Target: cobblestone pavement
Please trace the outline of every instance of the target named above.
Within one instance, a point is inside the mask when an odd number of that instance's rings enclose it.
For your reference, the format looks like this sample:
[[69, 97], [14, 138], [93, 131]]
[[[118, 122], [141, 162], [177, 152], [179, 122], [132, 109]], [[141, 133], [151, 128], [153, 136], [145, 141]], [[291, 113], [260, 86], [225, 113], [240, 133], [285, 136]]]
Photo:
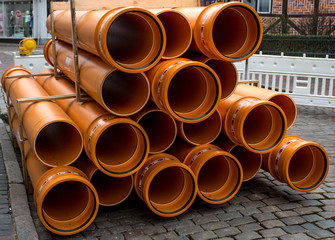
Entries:
[[[176, 239], [191, 239], [195, 240], [216, 239], [235, 239], [239, 240], [258, 239], [278, 239], [282, 240], [301, 239], [335, 239], [335, 170], [334, 166], [335, 158], [335, 109], [298, 106], [298, 116], [296, 122], [288, 134], [297, 135], [320, 144], [326, 149], [330, 160], [330, 167], [328, 175], [324, 183], [317, 189], [308, 193], [295, 192], [285, 184], [277, 182], [267, 173], [262, 170], [251, 181], [243, 183], [242, 187], [238, 194], [227, 203], [215, 206], [206, 204], [199, 199], [182, 215], [172, 218], [163, 218], [152, 213], [134, 192], [125, 202], [117, 206], [108, 208], [101, 208], [95, 220], [86, 230], [71, 237], [64, 237], [55, 235], [47, 231], [38, 219], [31, 195], [27, 195], [32, 217], [39, 237], [44, 240], [53, 239]], [[7, 187], [3, 176], [2, 159], [0, 161], [0, 240], [2, 240], [1, 236], [11, 236], [14, 232], [13, 227], [3, 231], [4, 226], [13, 226], [10, 216], [10, 207], [8, 201]], [[2, 220], [3, 208], [7, 217]]]

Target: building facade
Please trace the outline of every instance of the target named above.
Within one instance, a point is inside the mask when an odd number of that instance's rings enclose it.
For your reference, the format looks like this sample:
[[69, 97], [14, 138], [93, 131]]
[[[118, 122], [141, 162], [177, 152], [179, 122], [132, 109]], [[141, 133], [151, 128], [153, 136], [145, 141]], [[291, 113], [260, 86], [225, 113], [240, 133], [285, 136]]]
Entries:
[[18, 41], [23, 38], [30, 37], [36, 39], [39, 43], [43, 43], [49, 36], [45, 25], [48, 13], [47, 8], [47, 0], [0, 0], [0, 41]]

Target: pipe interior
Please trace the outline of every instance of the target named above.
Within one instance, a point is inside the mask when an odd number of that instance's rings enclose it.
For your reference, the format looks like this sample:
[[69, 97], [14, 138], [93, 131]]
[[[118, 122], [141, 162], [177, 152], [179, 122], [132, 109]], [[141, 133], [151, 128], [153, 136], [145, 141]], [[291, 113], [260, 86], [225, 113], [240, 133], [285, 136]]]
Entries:
[[181, 210], [188, 205], [195, 192], [195, 188], [193, 180], [190, 174], [183, 169], [179, 167], [169, 167], [160, 171], [151, 181], [148, 194], [151, 205], [160, 211], [167, 213], [171, 212], [172, 213], [176, 211]]
[[277, 95], [270, 98], [269, 101], [273, 102], [276, 104], [282, 109], [285, 114], [287, 121], [287, 125], [289, 129], [293, 124], [296, 118], [297, 112], [296, 104], [294, 102], [291, 98], [285, 95]]
[[140, 73], [134, 74], [126, 73], [121, 71], [115, 70], [108, 75], [103, 84], [102, 89], [102, 98], [105, 105], [113, 114], [124, 116], [133, 114], [143, 108], [147, 102], [149, 98], [150, 92], [149, 84], [147, 79], [144, 74]]
[[243, 128], [243, 133], [246, 141], [248, 145], [254, 149], [261, 151], [266, 150], [272, 148], [278, 144], [285, 134], [286, 128], [284, 122], [284, 117], [279, 110], [275, 107], [268, 105], [260, 105], [253, 109], [248, 115], [245, 121]]
[[289, 164], [289, 176], [292, 182], [298, 182], [304, 179], [310, 173], [313, 166], [313, 154], [310, 148], [308, 147], [303, 147], [296, 152], [291, 159], [291, 160]]
[[72, 125], [66, 122], [52, 122], [41, 129], [37, 136], [35, 140], [35, 152], [38, 157], [45, 163], [50, 166], [59, 166], [68, 165], [75, 161], [81, 153], [82, 149], [82, 138], [80, 133], [78, 129]]
[[210, 60], [205, 63], [214, 70], [218, 76], [220, 80], [221, 86], [221, 99], [224, 99], [230, 96], [236, 88], [238, 80], [238, 76], [237, 71], [235, 67], [232, 63], [219, 60], [210, 59]]
[[110, 56], [117, 62], [121, 65], [130, 65], [135, 64], [142, 61], [147, 58], [151, 51], [155, 40], [155, 33], [153, 29], [155, 27], [153, 22], [150, 17], [143, 13], [135, 12], [126, 12], [116, 18], [110, 26], [107, 37], [107, 46]]
[[203, 121], [196, 123], [181, 123], [183, 124], [183, 128], [184, 134], [188, 140], [192, 143], [197, 145], [209, 143], [213, 141], [217, 138], [221, 131], [222, 125], [222, 120], [220, 115], [218, 111], [214, 111], [214, 113], [208, 118]]
[[163, 57], [168, 58], [174, 58], [179, 56], [183, 54], [188, 48], [191, 42], [192, 38], [192, 30], [190, 25], [188, 21], [184, 16], [177, 12], [171, 12], [162, 12], [157, 16], [163, 24], [166, 34], [167, 41], [166, 42], [166, 48]]
[[210, 109], [214, 106], [218, 97], [218, 87], [216, 84], [216, 79], [205, 69], [201, 67], [194, 67], [187, 67], [180, 70], [173, 78], [170, 83], [168, 90], [168, 101], [171, 107], [175, 113], [184, 118], [195, 118], [203, 116]]
[[[74, 220], [83, 213], [90, 203], [90, 199], [92, 199], [92, 194], [86, 185], [83, 183], [75, 181], [67, 181], [56, 185], [48, 192], [44, 199], [42, 208], [44, 215], [53, 221], [67, 221]], [[82, 219], [81, 222], [84, 222], [88, 219]]]
[[151, 111], [143, 116], [138, 122], [143, 128], [147, 134], [149, 139], [150, 145], [150, 153], [156, 153], [161, 152], [167, 149], [174, 141], [177, 133], [176, 124], [173, 118], [168, 114], [162, 111]]
[[104, 164], [112, 167], [116, 167], [127, 163], [132, 157], [135, 153], [138, 147], [138, 139], [137, 134], [134, 128], [130, 124], [126, 123], [120, 123], [111, 126], [102, 133], [97, 142], [96, 147], [96, 156], [98, 160], [102, 164]]
[[251, 179], [256, 175], [260, 168], [262, 163], [262, 158], [261, 154], [256, 153], [249, 151], [243, 147], [241, 146], [236, 146], [229, 152], [237, 159], [241, 165], [243, 172], [243, 181], [246, 181]]
[[93, 175], [90, 181], [93, 185], [98, 193], [100, 205], [107, 206], [112, 206], [120, 203], [128, 197], [131, 192], [133, 185], [133, 181], [132, 176], [122, 177], [118, 178], [109, 176], [98, 170], [93, 174]]
[[248, 33], [247, 24], [244, 18], [240, 12], [232, 8], [227, 8], [221, 11], [214, 22], [212, 31], [212, 35], [213, 41], [217, 50], [223, 55], [228, 55], [233, 54], [242, 48], [246, 40]]

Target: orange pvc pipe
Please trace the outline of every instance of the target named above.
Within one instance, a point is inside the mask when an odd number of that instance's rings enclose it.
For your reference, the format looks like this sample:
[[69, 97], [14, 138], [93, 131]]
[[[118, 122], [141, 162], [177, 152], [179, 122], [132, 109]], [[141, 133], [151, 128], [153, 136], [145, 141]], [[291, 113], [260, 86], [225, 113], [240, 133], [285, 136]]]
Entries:
[[155, 14], [162, 23], [164, 27], [166, 34], [166, 46], [165, 51], [162, 58], [165, 59], [171, 59], [179, 57], [187, 51], [192, 41], [192, 29], [190, 24], [185, 16], [180, 12], [173, 9], [150, 9], [148, 10]]
[[285, 135], [287, 127], [285, 114], [283, 112], [275, 103], [258, 99], [254, 97], [243, 97], [233, 93], [229, 98], [220, 101], [218, 108], [221, 116], [224, 120], [224, 132], [232, 142], [245, 148], [249, 151], [256, 153], [265, 153], [269, 152], [278, 145]]
[[220, 204], [228, 201], [236, 195], [241, 186], [243, 178], [243, 173], [241, 165], [233, 155], [224, 151], [215, 145], [211, 144], [205, 144], [193, 147], [181, 142], [176, 142], [176, 144], [180, 144], [180, 146], [173, 146], [170, 152], [178, 156], [185, 156], [183, 159], [183, 163], [191, 168], [197, 181], [198, 187], [197, 191], [200, 198], [206, 202], [212, 204]]
[[[147, 70], [154, 66], [160, 59], [164, 52], [166, 44], [166, 36], [164, 28], [159, 19], [152, 13], [144, 8], [132, 7], [125, 7], [123, 8], [117, 8], [110, 10], [76, 11], [77, 43], [78, 47], [83, 49], [100, 57], [103, 61], [120, 70], [126, 72], [142, 72]], [[71, 11], [54, 11], [55, 34], [57, 38], [72, 44]], [[49, 15], [46, 24], [49, 32], [51, 32], [51, 24]]]
[[232, 143], [229, 139], [225, 139], [222, 135], [213, 143], [218, 146], [223, 150], [228, 152], [234, 156], [239, 162], [242, 168], [243, 172], [243, 182], [248, 181], [255, 177], [261, 167], [262, 163], [262, 154], [249, 151], [243, 147]]
[[[142, 73], [128, 73], [122, 72], [102, 62], [99, 58], [84, 51], [78, 51], [78, 58], [80, 69], [80, 86], [96, 101], [108, 111], [114, 115], [123, 116], [131, 115], [139, 111], [144, 107], [148, 100], [150, 95], [150, 87], [147, 77]], [[70, 45], [60, 41], [56, 41], [57, 59], [57, 65], [62, 72], [68, 76], [71, 80], [75, 82], [75, 74], [72, 49]], [[44, 46], [44, 55], [47, 61], [53, 66], [54, 61], [51, 42], [50, 39]]]
[[[80, 132], [76, 125], [64, 112], [56, 103], [49, 101], [43, 101], [41, 102], [33, 102], [21, 103], [20, 107], [20, 113], [22, 118], [24, 130], [37, 158], [46, 165], [53, 167], [57, 166], [68, 165], [75, 161], [79, 156], [83, 148], [83, 140]], [[26, 69], [22, 67], [13, 67], [6, 70], [2, 77], [1, 81], [3, 88], [10, 98], [16, 112], [19, 110], [17, 100], [25, 98], [45, 97], [49, 96], [32, 77], [16, 78], [10, 78], [5, 80], [6, 76], [26, 75], [31, 73]]]
[[268, 167], [271, 174], [278, 181], [287, 183], [292, 189], [303, 192], [311, 191], [319, 187], [326, 178], [329, 168], [329, 159], [325, 150], [317, 143], [305, 140], [298, 136], [288, 135], [283, 140], [272, 152], [271, 150], [268, 160]]
[[[121, 118], [110, 114], [94, 101], [82, 103], [77, 102], [76, 99], [65, 99], [55, 101], [77, 124], [84, 137], [84, 145], [86, 153], [96, 166], [104, 173], [110, 176], [117, 177], [124, 177], [133, 174], [143, 165], [147, 158], [149, 151], [149, 142], [148, 137], [143, 128], [136, 122], [128, 118]], [[51, 95], [55, 95], [74, 94], [75, 90], [73, 84], [65, 79], [46, 76], [40, 76], [35, 80]], [[47, 69], [40, 72], [43, 73], [51, 73], [52, 69]]]
[[109, 176], [100, 171], [88, 158], [86, 154], [82, 154], [82, 155], [74, 164], [74, 166], [81, 170], [87, 175], [89, 180], [95, 188], [99, 197], [99, 205], [104, 206], [114, 206], [122, 202], [127, 199], [131, 192], [133, 188], [133, 176], [131, 175], [124, 177], [120, 177], [118, 178]]
[[135, 175], [135, 189], [139, 197], [146, 203], [150, 210], [160, 216], [167, 217], [173, 217], [181, 214], [189, 208], [195, 199], [197, 186], [193, 173], [186, 165], [182, 163], [175, 157], [169, 154], [163, 153], [159, 153], [150, 156], [145, 164]]
[[221, 96], [221, 86], [217, 75], [212, 69], [203, 63], [182, 58], [179, 58], [171, 60], [163, 61], [146, 73], [151, 84], [152, 99], [159, 108], [166, 111], [178, 121], [193, 123], [202, 121], [209, 117], [215, 110]]
[[214, 70], [218, 76], [220, 80], [221, 86], [221, 99], [224, 99], [230, 96], [235, 90], [237, 85], [238, 79], [238, 73], [236, 68], [234, 64], [233, 63], [220, 60], [211, 59], [203, 55], [199, 54], [191, 53], [187, 53], [189, 54], [183, 55], [187, 58], [189, 58], [195, 61], [199, 61], [204, 63]]
[[186, 141], [194, 145], [198, 145], [210, 143], [216, 139], [219, 135], [221, 131], [222, 127], [222, 120], [220, 115], [218, 111], [216, 110], [211, 116], [203, 121], [196, 123], [192, 123], [178, 122], [178, 136], [182, 138]]
[[[98, 195], [93, 185], [87, 180], [87, 176], [81, 171], [71, 166], [66, 166], [51, 168], [41, 163], [32, 150], [28, 141], [24, 141], [24, 151], [27, 169], [34, 189], [34, 202], [41, 222], [51, 232], [61, 235], [72, 235], [82, 231], [88, 227], [92, 223], [96, 216], [98, 211], [99, 203]], [[19, 133], [18, 128], [18, 120], [14, 109], [10, 110], [12, 122], [12, 126], [16, 135]]]
[[130, 117], [143, 127], [148, 136], [150, 144], [150, 149], [149, 153], [152, 154], [163, 152], [169, 148], [173, 143], [177, 135], [177, 126], [175, 121], [173, 117], [168, 114], [164, 111], [159, 109], [153, 104], [149, 104], [138, 113]]
[[193, 41], [190, 48], [191, 50], [200, 52], [210, 58], [232, 62], [245, 60], [246, 59], [256, 52], [261, 42], [263, 31], [260, 17], [254, 9], [248, 5], [240, 2], [231, 2], [227, 3], [218, 3], [212, 4], [206, 7], [186, 8], [179, 8], [175, 9], [186, 15], [193, 29]]
[[295, 103], [293, 99], [287, 94], [262, 88], [257, 87], [244, 84], [238, 84], [235, 93], [242, 96], [249, 96], [251, 95], [261, 99], [273, 102], [279, 106], [284, 112], [287, 120], [287, 129], [290, 129], [293, 125], [296, 119], [297, 113], [297, 108]]

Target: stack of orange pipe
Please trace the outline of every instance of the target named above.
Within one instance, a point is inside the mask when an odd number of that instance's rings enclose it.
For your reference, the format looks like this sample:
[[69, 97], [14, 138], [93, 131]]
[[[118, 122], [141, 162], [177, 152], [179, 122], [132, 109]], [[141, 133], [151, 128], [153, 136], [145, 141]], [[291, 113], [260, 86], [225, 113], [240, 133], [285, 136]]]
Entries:
[[[56, 56], [53, 55], [51, 40], [46, 43], [44, 50], [45, 59], [52, 65], [56, 64], [65, 77], [56, 79], [52, 74], [53, 70], [43, 70], [51, 76], [4, 78], [29, 73], [26, 69], [19, 67], [9, 68], [2, 77], [2, 86], [9, 96], [14, 107], [10, 109], [12, 124], [18, 140], [26, 136], [28, 140], [19, 146], [23, 147], [29, 174], [35, 190], [34, 199], [39, 216], [48, 230], [61, 235], [70, 235], [83, 230], [93, 221], [99, 205], [114, 206], [125, 200], [134, 188], [139, 198], [145, 202], [150, 210], [163, 217], [172, 217], [183, 213], [191, 206], [197, 196], [209, 204], [223, 204], [236, 195], [244, 181], [254, 178], [261, 167], [279, 181], [284, 182], [297, 191], [310, 191], [319, 186], [327, 175], [329, 163], [327, 154], [321, 146], [296, 136], [287, 136], [286, 132], [294, 123], [297, 112], [295, 103], [288, 95], [250, 86], [238, 84], [238, 74], [233, 62], [247, 59], [257, 50], [262, 38], [262, 24], [255, 10], [244, 3], [230, 2], [195, 8], [153, 9], [130, 7], [76, 13], [78, 44], [79, 80], [81, 89], [91, 97], [90, 101], [81, 103], [73, 99], [59, 99], [52, 102], [25, 103], [18, 107], [16, 99], [53, 95], [75, 94], [75, 73], [74, 58], [71, 47], [71, 17], [69, 11], [55, 11]], [[22, 115], [24, 136], [19, 136], [17, 113]], [[55, 185], [50, 185], [49, 178], [54, 178]], [[86, 199], [75, 206], [79, 198]], [[46, 27], [51, 28], [50, 17]], [[67, 195], [58, 193], [63, 190]]]

